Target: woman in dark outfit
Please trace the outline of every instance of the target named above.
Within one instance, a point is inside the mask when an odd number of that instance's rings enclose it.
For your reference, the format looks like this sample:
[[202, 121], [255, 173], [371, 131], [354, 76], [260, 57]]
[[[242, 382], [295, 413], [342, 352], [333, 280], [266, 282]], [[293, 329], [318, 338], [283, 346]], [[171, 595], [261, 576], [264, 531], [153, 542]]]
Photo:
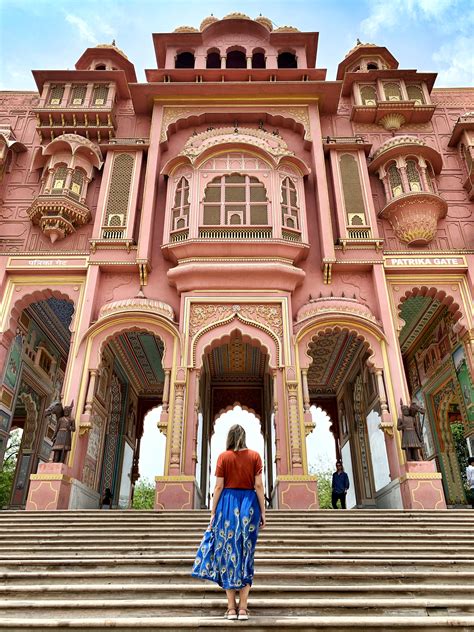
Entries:
[[[233, 425], [229, 431], [225, 451], [218, 458], [216, 469], [216, 484], [214, 490], [210, 524], [205, 533], [196, 555], [192, 576], [213, 581], [226, 590], [228, 605], [225, 617], [232, 620], [248, 620], [247, 602], [254, 574], [254, 555], [259, 529], [265, 527], [265, 511], [264, 490], [262, 478], [262, 462], [259, 454], [247, 448], [245, 430], [239, 425]], [[239, 603], [237, 607], [236, 596], [239, 590]]]

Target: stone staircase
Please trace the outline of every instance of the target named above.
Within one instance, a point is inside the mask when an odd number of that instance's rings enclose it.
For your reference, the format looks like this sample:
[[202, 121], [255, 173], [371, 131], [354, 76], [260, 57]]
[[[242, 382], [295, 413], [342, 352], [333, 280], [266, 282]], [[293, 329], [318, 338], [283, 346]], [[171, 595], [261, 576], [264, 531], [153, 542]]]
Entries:
[[352, 510], [348, 511], [271, 511], [257, 546], [255, 583], [250, 596], [251, 619], [247, 622], [226, 621], [221, 617], [226, 607], [225, 594], [216, 586], [189, 577], [194, 555], [210, 516], [207, 512], [86, 511], [62, 512], [0, 512], [0, 630], [95, 630], [111, 627], [121, 632], [148, 630], [223, 630], [236, 625], [259, 631], [312, 630], [392, 630], [405, 631], [474, 630], [474, 511], [464, 510], [421, 512]]

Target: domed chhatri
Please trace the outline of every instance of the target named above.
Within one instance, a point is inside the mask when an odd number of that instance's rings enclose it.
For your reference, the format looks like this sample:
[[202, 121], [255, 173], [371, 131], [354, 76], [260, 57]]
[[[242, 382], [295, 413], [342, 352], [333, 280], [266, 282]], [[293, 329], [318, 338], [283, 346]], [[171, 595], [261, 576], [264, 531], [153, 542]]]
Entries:
[[185, 25], [178, 27], [172, 32], [177, 33], [199, 33], [199, 31], [197, 28], [190, 26]]
[[267, 17], [260, 14], [259, 16], [255, 18], [255, 21], [264, 26], [270, 31], [274, 30], [273, 29], [273, 24], [271, 20]]
[[274, 31], [275, 33], [280, 32], [278, 33], [284, 32], [293, 33], [297, 33], [301, 31], [297, 28], [292, 26], [282, 26], [277, 28]]
[[219, 18], [215, 17], [212, 13], [211, 15], [203, 19], [200, 25], [200, 31], [203, 31], [212, 24], [219, 21]]
[[378, 45], [373, 43], [362, 43], [358, 38], [356, 44], [353, 48], [349, 50], [345, 56], [346, 59], [348, 57], [356, 51], [360, 49], [367, 48], [378, 48]]
[[231, 19], [240, 19], [251, 20], [251, 18], [247, 15], [243, 13], [237, 12], [233, 12], [223, 17], [224, 20]]
[[96, 48], [109, 49], [113, 50], [119, 54], [125, 59], [128, 60], [128, 58], [126, 54], [120, 49], [115, 45], [115, 39], [112, 44], [98, 44], [94, 47]]

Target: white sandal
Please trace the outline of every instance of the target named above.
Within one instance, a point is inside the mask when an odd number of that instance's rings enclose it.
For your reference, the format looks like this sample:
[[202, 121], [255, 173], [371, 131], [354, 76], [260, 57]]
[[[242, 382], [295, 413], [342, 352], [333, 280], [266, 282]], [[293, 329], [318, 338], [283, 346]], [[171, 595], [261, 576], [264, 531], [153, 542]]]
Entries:
[[[226, 612], [224, 616], [227, 620], [236, 620], [238, 619], [237, 610], [236, 608], [229, 608]], [[235, 612], [235, 614], [229, 614], [233, 609]]]
[[[249, 612], [248, 610], [243, 608], [239, 608], [238, 611], [238, 619], [242, 621], [247, 621], [249, 618]], [[245, 614], [240, 614], [241, 611], [245, 612], [243, 613]]]

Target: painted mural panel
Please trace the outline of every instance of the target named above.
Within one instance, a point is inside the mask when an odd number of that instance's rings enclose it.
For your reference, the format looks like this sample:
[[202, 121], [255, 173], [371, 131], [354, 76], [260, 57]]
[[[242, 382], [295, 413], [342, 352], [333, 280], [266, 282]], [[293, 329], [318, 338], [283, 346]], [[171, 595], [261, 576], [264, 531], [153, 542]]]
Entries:
[[469, 431], [474, 429], [474, 389], [467, 364], [463, 346], [459, 346], [453, 353], [452, 356], [455, 370], [467, 416], [467, 426]]

